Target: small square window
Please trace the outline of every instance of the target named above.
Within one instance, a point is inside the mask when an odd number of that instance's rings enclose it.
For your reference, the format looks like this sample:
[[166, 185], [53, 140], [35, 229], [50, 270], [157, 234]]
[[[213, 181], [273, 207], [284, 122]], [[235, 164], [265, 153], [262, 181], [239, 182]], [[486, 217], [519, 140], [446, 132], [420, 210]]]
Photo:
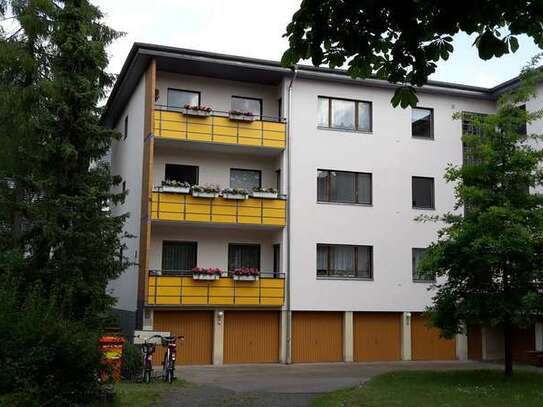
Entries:
[[231, 169], [230, 172], [230, 188], [242, 188], [251, 191], [256, 187], [261, 187], [261, 171], [257, 170]]
[[424, 282], [435, 282], [435, 274], [429, 275], [425, 273], [420, 272], [418, 269], [421, 258], [425, 255], [426, 249], [424, 248], [412, 248], [412, 273], [413, 281]]
[[412, 177], [412, 204], [413, 208], [428, 209], [435, 209], [434, 186], [434, 179], [427, 177]]
[[231, 103], [231, 110], [246, 113], [250, 113], [257, 118], [260, 118], [262, 115], [262, 99], [251, 98], [232, 96]]
[[411, 114], [412, 132], [412, 136], [419, 138], [433, 139], [433, 110], [425, 108], [413, 108]]
[[174, 164], [165, 164], [165, 180], [181, 182], [187, 182], [191, 185], [198, 185], [198, 179], [199, 167], [197, 166], [180, 165]]
[[195, 106], [200, 106], [200, 92], [193, 91], [189, 91], [173, 89], [168, 89], [167, 99], [167, 103], [168, 107], [178, 108], [182, 108], [186, 105]]

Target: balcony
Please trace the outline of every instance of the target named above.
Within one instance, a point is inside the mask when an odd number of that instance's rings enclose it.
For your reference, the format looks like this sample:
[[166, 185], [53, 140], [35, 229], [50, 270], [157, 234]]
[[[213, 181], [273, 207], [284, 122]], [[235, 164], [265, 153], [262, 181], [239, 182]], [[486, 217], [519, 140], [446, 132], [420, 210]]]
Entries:
[[286, 225], [286, 199], [249, 198], [245, 200], [229, 200], [221, 197], [213, 198], [201, 198], [186, 194], [180, 194], [160, 192], [152, 192], [151, 217], [153, 221], [169, 221], [200, 222], [224, 224], [235, 224], [258, 225], [277, 226], [281, 227]]
[[286, 124], [282, 121], [273, 120], [264, 116], [259, 120], [246, 121], [234, 120], [230, 118], [228, 112], [214, 111], [204, 116], [197, 116], [173, 110], [164, 106], [156, 106], [154, 112], [153, 134], [158, 139], [168, 139], [186, 141], [201, 142], [281, 149], [286, 148]]
[[208, 281], [194, 280], [190, 271], [179, 275], [156, 275], [156, 271], [150, 271], [148, 282], [147, 305], [222, 305], [259, 306], [273, 306], [278, 307], [284, 305], [284, 286], [285, 281], [283, 273], [274, 277], [273, 273], [262, 273], [257, 281], [241, 281], [235, 280], [231, 277], [222, 277], [218, 280]]

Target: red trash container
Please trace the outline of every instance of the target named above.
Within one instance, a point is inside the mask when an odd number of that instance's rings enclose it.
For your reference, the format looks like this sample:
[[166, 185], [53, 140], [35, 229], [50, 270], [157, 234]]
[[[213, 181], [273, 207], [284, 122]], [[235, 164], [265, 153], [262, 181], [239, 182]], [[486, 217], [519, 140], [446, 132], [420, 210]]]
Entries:
[[103, 355], [102, 358], [102, 364], [104, 367], [100, 373], [100, 377], [103, 382], [111, 380], [118, 382], [121, 378], [121, 371], [123, 348], [124, 344], [126, 341], [124, 338], [115, 336], [104, 336], [99, 339], [100, 347]]

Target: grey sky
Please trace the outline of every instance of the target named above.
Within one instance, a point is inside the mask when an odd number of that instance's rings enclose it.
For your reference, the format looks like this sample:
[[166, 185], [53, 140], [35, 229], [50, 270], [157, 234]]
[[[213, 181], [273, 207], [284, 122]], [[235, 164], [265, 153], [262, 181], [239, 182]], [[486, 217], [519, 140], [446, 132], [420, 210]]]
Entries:
[[[150, 1], [134, 0], [93, 0], [106, 15], [106, 22], [114, 28], [128, 34], [110, 47], [111, 62], [110, 71], [118, 74], [133, 42], [144, 42], [274, 60], [279, 60], [287, 44], [286, 38], [282, 38], [285, 28], [300, 2], [299, 0], [154, 0]], [[517, 75], [524, 64], [540, 50], [528, 37], [520, 38], [520, 48], [515, 54], [485, 62], [478, 59], [476, 51], [471, 45], [474, 39], [462, 34], [455, 37], [455, 52], [449, 60], [440, 64], [437, 72], [431, 79], [482, 86], [493, 86]]]

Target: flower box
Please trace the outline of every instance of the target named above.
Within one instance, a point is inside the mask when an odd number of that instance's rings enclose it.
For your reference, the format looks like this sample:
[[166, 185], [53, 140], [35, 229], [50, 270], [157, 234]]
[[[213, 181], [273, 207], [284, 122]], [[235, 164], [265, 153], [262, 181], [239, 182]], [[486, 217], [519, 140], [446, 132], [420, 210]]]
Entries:
[[232, 276], [233, 280], [242, 281], [255, 281], [259, 280], [259, 276], [257, 275], [237, 275], [235, 274]]
[[246, 194], [225, 193], [224, 193], [222, 195], [224, 199], [237, 200], [244, 200], [248, 198], [248, 195]]
[[278, 197], [278, 193], [276, 192], [267, 192], [257, 191], [253, 191], [252, 193], [252, 197], [256, 198], [273, 199], [277, 199]]
[[255, 120], [257, 118], [253, 115], [241, 114], [233, 113], [229, 113], [229, 119], [231, 120], [238, 121], [242, 121], [251, 122]]
[[212, 192], [198, 191], [194, 191], [193, 189], [192, 194], [193, 197], [204, 198], [217, 198], [219, 194], [218, 192]]
[[165, 185], [161, 187], [162, 192], [170, 193], [174, 193], [187, 194], [190, 192], [190, 187], [182, 186], [171, 186]]
[[215, 274], [197, 273], [193, 273], [193, 279], [196, 280], [206, 280], [208, 281], [219, 280], [220, 276], [220, 274]]
[[206, 117], [211, 115], [211, 111], [203, 110], [191, 109], [184, 108], [181, 112], [185, 115], [191, 116]]

